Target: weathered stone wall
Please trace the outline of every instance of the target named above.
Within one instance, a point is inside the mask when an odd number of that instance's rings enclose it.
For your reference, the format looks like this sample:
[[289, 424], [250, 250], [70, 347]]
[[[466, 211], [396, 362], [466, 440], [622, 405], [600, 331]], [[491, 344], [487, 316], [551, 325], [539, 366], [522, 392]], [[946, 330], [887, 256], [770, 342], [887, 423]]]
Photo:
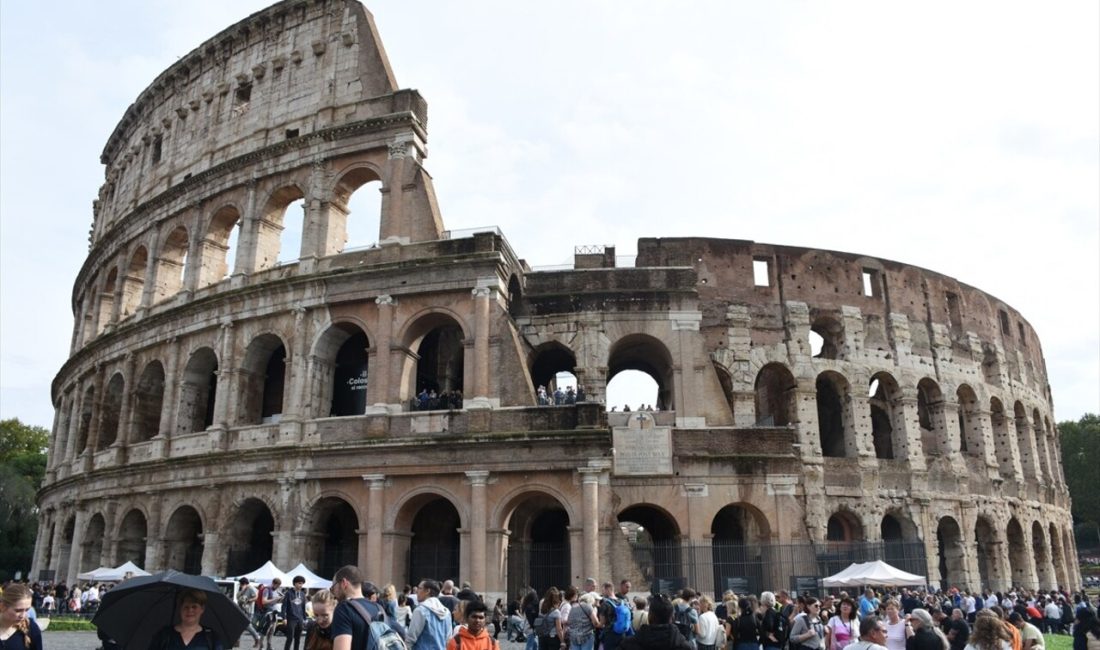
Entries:
[[[655, 544], [685, 545], [662, 570], [711, 590], [721, 570], [711, 556], [730, 544], [756, 549], [763, 565], [755, 588], [788, 588], [791, 575], [814, 575], [823, 549], [885, 543], [923, 546], [930, 580], [965, 586], [1076, 586], [1079, 582], [1049, 389], [1039, 340], [1022, 315], [990, 295], [929, 270], [856, 254], [715, 239], [642, 239], [635, 268], [613, 268], [613, 250], [580, 255], [574, 271], [531, 272], [498, 231], [452, 236], [444, 230], [425, 164], [426, 104], [416, 91], [398, 90], [369, 14], [354, 0], [286, 1], [254, 15], [207, 42], [162, 74], [126, 113], [103, 153], [108, 177], [95, 212], [92, 248], [74, 284], [72, 353], [54, 380], [55, 417], [35, 565], [69, 581], [82, 570], [135, 558], [147, 568], [177, 568], [223, 575], [266, 557], [285, 567], [304, 561], [318, 568], [358, 561], [375, 580], [414, 581], [422, 553], [456, 554], [451, 572], [496, 595], [535, 579], [524, 558], [537, 551], [561, 563], [557, 581], [578, 583], [586, 576], [656, 579], [627, 540], [641, 527]], [[658, 412], [642, 415], [604, 411], [607, 382], [625, 370], [642, 370], [658, 382]], [[349, 196], [376, 187], [382, 194], [378, 246], [345, 251]], [[592, 402], [556, 407], [537, 407], [536, 388], [563, 371], [574, 373]], [[616, 448], [616, 437], [630, 432], [671, 469], [640, 474], [615, 464], [636, 449]], [[288, 205], [302, 199], [306, 206], [299, 260], [278, 265]], [[419, 392], [461, 390], [454, 407], [420, 409]]]

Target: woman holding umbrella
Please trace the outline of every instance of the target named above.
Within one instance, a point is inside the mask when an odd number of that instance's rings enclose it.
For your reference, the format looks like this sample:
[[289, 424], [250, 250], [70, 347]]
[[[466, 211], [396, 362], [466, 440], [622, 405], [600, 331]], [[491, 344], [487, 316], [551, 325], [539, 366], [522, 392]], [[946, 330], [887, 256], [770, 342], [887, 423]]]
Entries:
[[203, 591], [188, 589], [180, 592], [177, 598], [179, 623], [162, 629], [154, 636], [149, 646], [149, 650], [224, 650], [223, 643], [212, 630], [203, 627], [200, 623], [207, 601], [207, 595]]
[[35, 621], [28, 619], [27, 615], [32, 603], [32, 591], [24, 585], [13, 583], [3, 590], [3, 594], [0, 600], [0, 649], [5, 650], [43, 650], [41, 633]]

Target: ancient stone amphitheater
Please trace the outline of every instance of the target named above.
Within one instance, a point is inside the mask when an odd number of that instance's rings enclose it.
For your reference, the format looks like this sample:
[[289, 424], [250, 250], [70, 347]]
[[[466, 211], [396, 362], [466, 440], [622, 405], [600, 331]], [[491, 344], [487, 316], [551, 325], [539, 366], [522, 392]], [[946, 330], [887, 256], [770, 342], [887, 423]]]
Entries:
[[[1080, 581], [1041, 342], [1023, 316], [993, 296], [929, 270], [858, 254], [709, 238], [640, 239], [633, 267], [619, 268], [611, 248], [578, 248], [572, 269], [533, 271], [498, 230], [446, 231], [426, 168], [427, 104], [418, 91], [398, 88], [371, 15], [355, 0], [285, 0], [224, 30], [164, 71], [129, 107], [102, 151], [106, 177], [95, 205], [90, 251], [74, 283], [72, 353], [52, 384], [56, 412], [33, 571], [71, 582], [78, 572], [131, 560], [144, 567], [235, 576], [270, 560], [285, 568], [303, 560], [322, 575], [353, 561], [377, 581], [401, 583], [427, 576], [462, 579], [491, 594], [597, 578], [631, 578], [637, 589], [693, 585], [704, 591], [808, 587], [853, 559], [882, 558], [946, 587], [1077, 587]], [[657, 412], [609, 413], [603, 403], [608, 381], [629, 369], [649, 374], [658, 386]], [[377, 245], [348, 249], [349, 199], [356, 190], [381, 194]], [[535, 390], [570, 372], [588, 391], [583, 403], [540, 407]], [[453, 404], [419, 403], [421, 389], [462, 394]], [[300, 250], [285, 251], [291, 229], [300, 229]]]

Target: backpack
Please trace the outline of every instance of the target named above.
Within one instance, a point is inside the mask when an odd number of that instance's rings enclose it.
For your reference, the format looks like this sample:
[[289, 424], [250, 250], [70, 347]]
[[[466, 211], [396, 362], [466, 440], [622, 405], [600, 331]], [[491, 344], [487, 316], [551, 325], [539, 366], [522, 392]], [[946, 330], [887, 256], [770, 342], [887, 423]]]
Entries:
[[685, 605], [681, 606], [677, 606], [674, 613], [674, 622], [677, 628], [684, 637], [686, 639], [690, 641], [694, 637], [693, 626], [691, 621], [690, 612], [692, 609], [690, 605]]
[[616, 634], [629, 636], [633, 636], [632, 615], [630, 608], [622, 599], [613, 602], [614, 620], [612, 626], [612, 631]]
[[267, 588], [260, 584], [260, 587], [256, 590], [257, 594], [255, 602], [256, 609], [262, 609], [264, 606], [264, 594]]
[[370, 638], [367, 645], [368, 650], [408, 650], [405, 641], [399, 633], [387, 623], [380, 621], [373, 621], [371, 616], [361, 604], [352, 598], [347, 601], [367, 623], [370, 634]]

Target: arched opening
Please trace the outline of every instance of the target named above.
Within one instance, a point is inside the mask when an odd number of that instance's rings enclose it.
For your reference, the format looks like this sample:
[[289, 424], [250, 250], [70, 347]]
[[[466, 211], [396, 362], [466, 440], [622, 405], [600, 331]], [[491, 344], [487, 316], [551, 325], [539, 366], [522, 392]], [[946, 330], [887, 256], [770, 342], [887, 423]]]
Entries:
[[990, 417], [999, 469], [1003, 478], [1015, 475], [1015, 466], [1012, 455], [1013, 442], [1010, 437], [1004, 408], [1000, 400], [994, 397], [990, 401]]
[[810, 333], [810, 341], [811, 353], [814, 358], [829, 359], [843, 358], [841, 352], [844, 348], [844, 332], [842, 322], [833, 316], [823, 314], [816, 317], [811, 324]]
[[523, 296], [522, 286], [517, 275], [512, 275], [509, 280], [508, 287], [508, 310], [513, 319], [524, 317], [529, 313]]
[[358, 560], [359, 538], [358, 532], [359, 524], [355, 510], [349, 503], [339, 497], [328, 497], [320, 500], [313, 509], [313, 523], [312, 527], [314, 534], [320, 537], [322, 543], [311, 545], [320, 556], [315, 558], [315, 566], [319, 566], [319, 574], [323, 576], [331, 576], [342, 566], [356, 564]]
[[1052, 558], [1056, 581], [1059, 588], [1063, 588], [1067, 587], [1069, 583], [1067, 573], [1067, 567], [1066, 558], [1060, 536], [1054, 524], [1049, 524], [1049, 536]]
[[81, 407], [77, 441], [75, 452], [78, 455], [88, 448], [91, 426], [94, 410], [94, 401], [95, 391], [93, 386], [89, 386], [84, 392]]
[[189, 245], [189, 233], [183, 226], [177, 226], [168, 236], [165, 240], [156, 263], [156, 283], [154, 301], [160, 302], [178, 293], [183, 286]]
[[457, 581], [460, 573], [460, 535], [458, 530], [461, 526], [460, 516], [454, 505], [447, 499], [439, 497], [426, 502], [418, 511], [412, 522], [408, 567], [410, 579], [415, 582], [429, 578], [443, 581], [448, 579]]
[[376, 246], [380, 238], [380, 225], [383, 202], [382, 187], [381, 181], [375, 172], [366, 168], [358, 168], [350, 171], [341, 178], [334, 189], [334, 200], [330, 206], [330, 228], [335, 234], [342, 231], [343, 237], [336, 236], [336, 247], [331, 253], [337, 253]]
[[240, 378], [240, 407], [239, 422], [246, 424], [256, 424], [278, 422], [282, 414], [286, 372], [286, 349], [281, 339], [273, 334], [263, 334], [252, 341], [246, 350]]
[[315, 351], [316, 372], [331, 381], [320, 381], [321, 391], [318, 401], [319, 407], [327, 404], [327, 411], [317, 413], [318, 416], [329, 416], [336, 417], [361, 415], [365, 413], [367, 404], [369, 341], [365, 332], [356, 325], [349, 323], [337, 323], [327, 329], [320, 339]]
[[120, 310], [120, 317], [125, 318], [135, 313], [141, 303], [148, 261], [148, 250], [143, 246], [139, 246], [132, 255], [123, 280]]
[[1032, 523], [1032, 543], [1037, 577], [1039, 581], [1038, 587], [1045, 590], [1055, 588], [1052, 561], [1044, 530], [1042, 526], [1037, 520]]
[[1036, 460], [1032, 443], [1030, 427], [1025, 408], [1020, 401], [1015, 401], [1014, 406], [1014, 423], [1016, 431], [1017, 446], [1022, 468], [1026, 477], [1035, 477], [1037, 473]]
[[296, 261], [301, 256], [305, 216], [305, 208], [304, 193], [296, 186], [292, 185], [277, 189], [268, 199], [262, 211], [263, 218], [257, 223], [256, 269], [261, 270]]
[[[465, 348], [463, 331], [457, 322], [447, 314], [433, 313], [420, 318], [409, 328], [406, 338], [409, 349], [416, 349], [416, 356], [410, 355], [405, 369], [407, 382], [411, 379], [411, 386], [406, 382], [404, 399], [413, 398], [413, 407], [423, 410], [438, 408], [460, 408], [464, 387], [464, 360]], [[415, 375], [411, 371], [415, 362]]]
[[137, 383], [134, 395], [133, 412], [133, 435], [135, 441], [146, 441], [159, 434], [160, 427], [161, 413], [163, 405], [165, 375], [163, 367], [159, 361], [152, 361], [146, 365]]
[[901, 393], [896, 381], [889, 373], [880, 372], [871, 377], [869, 396], [869, 403], [872, 426], [872, 437], [876, 458], [883, 459], [895, 459], [904, 446], [900, 439], [903, 429], [900, 425], [902, 416], [900, 403]]
[[661, 392], [659, 384], [655, 381], [651, 375], [639, 370], [626, 370], [619, 373], [607, 383], [605, 391], [605, 403], [608, 411], [623, 410], [637, 410], [660, 411], [659, 397]]
[[536, 387], [536, 397], [540, 405], [565, 404], [565, 388], [571, 383], [575, 389], [576, 379], [572, 372], [577, 364], [573, 352], [560, 343], [552, 342], [541, 345], [531, 353], [530, 369], [532, 380]]
[[999, 545], [995, 527], [989, 519], [980, 515], [976, 520], [975, 527], [975, 546], [981, 586], [992, 589], [1002, 588], [999, 566], [996, 561], [996, 550]]
[[669, 593], [689, 585], [682, 559], [679, 527], [675, 519], [663, 510], [651, 505], [633, 505], [621, 511], [618, 516], [619, 526], [631, 549], [635, 574], [626, 577], [639, 584], [635, 587], [642, 589], [641, 585], [649, 585], [650, 590]]
[[570, 574], [571, 560], [569, 541], [569, 530], [570, 522], [568, 514], [559, 502], [549, 495], [541, 493], [527, 493], [517, 497], [505, 521], [509, 534], [507, 544], [507, 593], [514, 594], [529, 586], [541, 594], [551, 586], [563, 587], [572, 583]]
[[228, 205], [217, 211], [212, 218], [206, 234], [201, 243], [201, 261], [199, 273], [199, 288], [204, 287], [220, 282], [232, 273], [236, 260], [236, 254], [240, 228], [240, 215], [236, 208]]
[[191, 355], [185, 368], [180, 386], [180, 399], [177, 422], [177, 431], [182, 434], [203, 431], [213, 424], [214, 411], [217, 383], [218, 361], [212, 349], [206, 347], [198, 349]]
[[839, 572], [854, 562], [863, 562], [873, 558], [867, 558], [867, 545], [860, 543], [866, 540], [862, 524], [859, 519], [853, 512], [846, 510], [839, 510], [829, 517], [826, 526], [826, 543], [819, 549], [817, 558], [818, 568], [825, 576]]
[[99, 301], [96, 333], [102, 333], [105, 329], [113, 320], [113, 315], [115, 296], [117, 285], [118, 272], [117, 268], [112, 268], [109, 272], [100, 292], [99, 297]]
[[826, 541], [830, 542], [849, 543], [865, 540], [862, 524], [853, 512], [842, 510], [833, 514], [827, 522]]
[[[610, 348], [608, 364], [607, 405], [615, 404], [622, 386], [626, 381], [615, 382], [616, 376], [626, 371], [639, 371], [649, 376], [658, 385], [654, 403], [648, 403], [657, 411], [675, 410], [674, 397], [673, 364], [671, 356], [666, 346], [656, 338], [643, 334], [632, 334], [619, 339]], [[622, 399], [627, 400], [636, 397], [644, 400], [644, 395], [639, 392], [635, 395], [623, 395]], [[635, 385], [632, 390], [642, 389], [642, 385]], [[637, 401], [631, 408], [637, 408]]]
[[945, 408], [943, 394], [937, 383], [930, 378], [925, 377], [918, 382], [917, 393], [918, 420], [921, 431], [922, 446], [925, 453], [929, 455], [947, 456], [950, 452], [950, 448], [945, 418]]
[[200, 575], [203, 551], [203, 525], [198, 513], [192, 506], [181, 506], [175, 510], [169, 519], [165, 532], [165, 567], [194, 575]]
[[228, 546], [227, 575], [243, 575], [258, 568], [272, 559], [273, 545], [274, 520], [269, 508], [264, 502], [256, 498], [248, 498], [240, 505], [231, 522], [228, 531]]
[[965, 384], [961, 384], [955, 393], [958, 403], [958, 418], [960, 449], [961, 453], [974, 456], [980, 455], [983, 450], [981, 424], [977, 397], [973, 389]]
[[121, 373], [115, 373], [108, 383], [102, 405], [102, 414], [96, 450], [101, 451], [114, 444], [118, 437], [123, 395], [125, 383]]
[[824, 457], [855, 457], [854, 432], [851, 415], [849, 385], [844, 377], [832, 371], [820, 373], [816, 380], [816, 400], [821, 450]]
[[965, 555], [961, 529], [957, 521], [951, 517], [944, 517], [939, 520], [936, 533], [939, 559], [938, 567], [940, 582], [940, 588], [945, 590], [952, 586], [965, 586]]
[[720, 593], [730, 589], [737, 593], [759, 593], [766, 588], [765, 577], [767, 568], [764, 547], [770, 536], [767, 518], [755, 507], [745, 504], [730, 504], [719, 510], [712, 521], [711, 529], [712, 539], [712, 556], [715, 592]]
[[67, 569], [74, 551], [73, 546], [75, 535], [75, 517], [70, 517], [65, 523], [62, 529], [62, 535], [61, 544], [58, 553], [59, 581], [76, 580], [76, 576], [67, 576]]
[[1036, 586], [1029, 584], [1028, 568], [1031, 564], [1028, 556], [1023, 529], [1014, 516], [1009, 520], [1006, 531], [1009, 553], [1009, 562], [1011, 567], [1013, 584], [1026, 588], [1033, 588]]
[[797, 384], [790, 370], [781, 363], [769, 363], [762, 367], [756, 377], [754, 387], [755, 423], [758, 427], [776, 426], [780, 427], [789, 426], [796, 421], [795, 396]]
[[[103, 556], [103, 546], [106, 528], [103, 514], [96, 513], [90, 520], [86, 528], [83, 538], [81, 562], [79, 570], [89, 570], [100, 567], [105, 564]], [[77, 577], [71, 576], [72, 580]]]
[[147, 525], [145, 515], [140, 511], [134, 508], [125, 516], [120, 527], [117, 554], [115, 559], [116, 565], [122, 564], [129, 561], [140, 567], [145, 568]]

